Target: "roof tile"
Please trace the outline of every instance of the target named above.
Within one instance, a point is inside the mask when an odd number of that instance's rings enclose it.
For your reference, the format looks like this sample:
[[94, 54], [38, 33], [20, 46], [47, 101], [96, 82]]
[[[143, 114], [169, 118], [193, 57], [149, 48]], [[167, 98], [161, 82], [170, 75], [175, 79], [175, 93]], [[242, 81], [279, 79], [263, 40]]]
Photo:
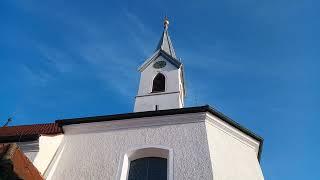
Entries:
[[35, 135], [48, 134], [46, 135], [54, 134], [58, 134], [62, 133], [62, 129], [55, 123], [49, 123], [45, 124], [39, 124], [27, 125], [15, 126], [1, 127], [0, 130], [0, 137], [18, 136]]

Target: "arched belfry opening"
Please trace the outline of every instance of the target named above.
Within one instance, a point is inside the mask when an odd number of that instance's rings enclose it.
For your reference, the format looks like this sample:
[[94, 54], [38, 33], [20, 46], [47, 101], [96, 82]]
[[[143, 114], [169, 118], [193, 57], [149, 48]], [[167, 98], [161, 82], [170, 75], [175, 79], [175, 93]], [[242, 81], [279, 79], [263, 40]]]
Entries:
[[163, 92], [165, 91], [165, 77], [162, 73], [158, 73], [155, 77], [153, 81], [152, 92], [152, 93]]

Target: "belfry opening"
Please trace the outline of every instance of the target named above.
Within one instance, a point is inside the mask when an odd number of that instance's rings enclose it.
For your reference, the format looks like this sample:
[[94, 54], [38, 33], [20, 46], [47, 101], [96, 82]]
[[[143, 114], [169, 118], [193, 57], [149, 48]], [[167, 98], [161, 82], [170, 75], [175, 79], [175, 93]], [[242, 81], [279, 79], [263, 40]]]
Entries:
[[155, 93], [160, 92], [164, 92], [165, 90], [165, 76], [163, 74], [159, 73], [155, 76], [155, 77], [153, 81], [152, 92]]

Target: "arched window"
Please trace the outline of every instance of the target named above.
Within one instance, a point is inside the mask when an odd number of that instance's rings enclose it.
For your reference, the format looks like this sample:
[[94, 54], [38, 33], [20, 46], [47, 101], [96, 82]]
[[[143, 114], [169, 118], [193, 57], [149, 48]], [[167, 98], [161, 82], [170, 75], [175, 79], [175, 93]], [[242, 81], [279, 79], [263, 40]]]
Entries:
[[124, 180], [173, 180], [173, 150], [166, 147], [161, 146], [157, 145], [150, 146], [144, 146], [132, 149], [125, 154], [122, 163], [122, 167], [119, 171], [117, 179]]
[[130, 166], [128, 180], [167, 180], [167, 160], [166, 158], [156, 157], [144, 157], [146, 158], [142, 158], [134, 160], [130, 162]]
[[160, 92], [164, 92], [165, 90], [165, 76], [163, 74], [159, 73], [155, 76], [155, 77], [153, 81], [153, 85], [152, 90], [153, 93]]

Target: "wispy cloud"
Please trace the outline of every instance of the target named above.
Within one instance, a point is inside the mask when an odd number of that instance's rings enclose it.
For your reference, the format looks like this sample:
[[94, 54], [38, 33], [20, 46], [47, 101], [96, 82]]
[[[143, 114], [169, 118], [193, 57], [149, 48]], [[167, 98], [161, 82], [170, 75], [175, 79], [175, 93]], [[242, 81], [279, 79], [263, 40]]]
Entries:
[[[152, 53], [151, 42], [154, 46], [154, 42], [147, 41], [150, 37], [154, 38], [155, 34], [142, 21], [139, 17], [127, 10], [122, 11], [124, 15], [121, 19], [121, 26], [116, 21], [112, 22], [99, 22], [91, 20], [75, 11], [71, 12], [70, 9], [61, 9], [57, 12], [53, 12], [48, 7], [40, 8], [29, 4], [23, 9], [30, 13], [37, 14], [49, 20], [54, 20], [56, 24], [67, 27], [63, 34], [64, 43], [62, 47], [54, 46], [49, 41], [36, 39], [31, 39], [34, 43], [35, 50], [44, 58], [40, 62], [43, 64], [35, 69], [27, 65], [23, 66], [23, 70], [32, 81], [37, 81], [44, 85], [50, 82], [57, 72], [58, 74], [73, 73], [77, 73], [74, 71], [84, 71], [81, 73], [90, 73], [90, 75], [106, 84], [106, 90], [115, 92], [123, 96], [132, 96], [132, 91], [136, 91], [138, 73], [135, 70], [141, 61]], [[110, 32], [118, 28], [122, 28], [124, 38], [130, 40], [128, 44], [122, 44], [117, 41]], [[86, 72], [86, 67], [79, 67], [79, 64], [83, 64], [89, 68], [91, 72]], [[140, 54], [137, 59], [133, 59], [132, 54]], [[136, 52], [130, 52], [130, 48]]]
[[131, 93], [136, 79], [132, 75], [135, 69], [135, 63], [131, 61], [124, 55], [118, 53], [111, 47], [107, 44], [88, 44], [90, 45], [85, 45], [81, 47], [79, 55], [82, 59], [86, 61], [89, 66], [96, 71], [95, 76], [105, 83], [107, 85], [106, 89], [111, 90], [118, 92], [122, 95], [127, 96]]
[[70, 72], [73, 70], [74, 70], [75, 63], [73, 62], [73, 58], [69, 55], [61, 50], [62, 49], [57, 49], [48, 47], [45, 45], [41, 44], [37, 44], [36, 47], [39, 53], [44, 57], [43, 62], [44, 63], [49, 67], [50, 67], [55, 70], [59, 73], [65, 73]]
[[29, 81], [28, 82], [34, 85], [41, 86], [46, 86], [50, 81], [54, 79], [54, 77], [49, 73], [45, 71], [44, 70], [31, 68], [31, 67], [26, 65], [22, 65], [21, 68], [25, 78]]
[[157, 36], [146, 24], [145, 25], [139, 17], [126, 9], [125, 10], [124, 8], [123, 13], [125, 15], [126, 19], [124, 19], [128, 22], [127, 24], [126, 22], [128, 31], [127, 32], [131, 37], [134, 41], [136, 45], [143, 54], [145, 56], [150, 56], [151, 53], [153, 49], [151, 48], [155, 48], [156, 43], [154, 42], [147, 41], [147, 40], [152, 39], [154, 39], [160, 35]]

